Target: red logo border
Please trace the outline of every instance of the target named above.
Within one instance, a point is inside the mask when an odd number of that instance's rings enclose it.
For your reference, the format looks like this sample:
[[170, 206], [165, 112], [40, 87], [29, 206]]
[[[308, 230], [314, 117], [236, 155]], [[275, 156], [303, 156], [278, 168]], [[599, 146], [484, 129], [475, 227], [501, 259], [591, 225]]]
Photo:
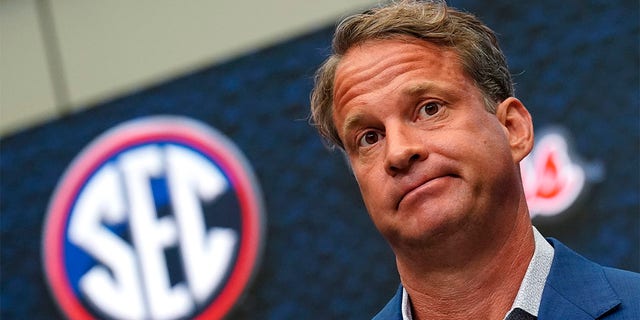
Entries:
[[238, 196], [241, 214], [241, 239], [236, 262], [225, 285], [207, 308], [197, 315], [197, 319], [219, 319], [228, 313], [247, 287], [259, 262], [263, 244], [265, 219], [261, 191], [249, 164], [241, 153], [229, 139], [211, 128], [192, 119], [176, 116], [152, 116], [126, 122], [113, 128], [97, 138], [74, 159], [56, 188], [49, 207], [44, 227], [43, 246], [43, 259], [44, 271], [53, 295], [63, 311], [71, 319], [94, 319], [93, 315], [85, 309], [72, 290], [64, 265], [64, 235], [71, 208], [80, 190], [91, 174], [108, 159], [120, 151], [133, 146], [159, 141], [168, 141], [193, 147], [214, 161], [228, 177]]

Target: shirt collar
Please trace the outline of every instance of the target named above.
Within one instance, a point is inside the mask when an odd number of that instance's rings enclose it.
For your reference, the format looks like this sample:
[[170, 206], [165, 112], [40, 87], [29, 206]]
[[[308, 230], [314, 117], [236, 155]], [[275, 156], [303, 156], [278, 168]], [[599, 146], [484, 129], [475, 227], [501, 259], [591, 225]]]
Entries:
[[[554, 249], [544, 238], [536, 228], [533, 227], [535, 250], [512, 306], [507, 315], [515, 308], [521, 308], [533, 316], [537, 316], [545, 283], [549, 273], [554, 254]], [[407, 291], [403, 287], [402, 292], [402, 301], [401, 308], [403, 320], [413, 320], [411, 312], [410, 301]]]
[[537, 317], [543, 291], [551, 266], [554, 254], [554, 249], [545, 239], [535, 227], [533, 228], [535, 243], [535, 250], [516, 297], [510, 311], [516, 308], [520, 308], [532, 315]]

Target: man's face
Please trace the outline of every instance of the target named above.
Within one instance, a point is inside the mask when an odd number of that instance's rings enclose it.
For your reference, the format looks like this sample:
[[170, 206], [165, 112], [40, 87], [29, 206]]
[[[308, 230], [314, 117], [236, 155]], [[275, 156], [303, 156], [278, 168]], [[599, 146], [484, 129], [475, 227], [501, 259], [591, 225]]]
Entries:
[[512, 200], [519, 187], [517, 166], [508, 141], [508, 129], [492, 114], [486, 111], [481, 92], [464, 72], [456, 52], [424, 41], [406, 39], [372, 40], [350, 49], [339, 64], [335, 78], [334, 107], [333, 119], [359, 185], [366, 207], [376, 226], [391, 243], [418, 244], [440, 241], [447, 237], [476, 230], [490, 233], [493, 225], [500, 224], [504, 212], [517, 210], [518, 203]]

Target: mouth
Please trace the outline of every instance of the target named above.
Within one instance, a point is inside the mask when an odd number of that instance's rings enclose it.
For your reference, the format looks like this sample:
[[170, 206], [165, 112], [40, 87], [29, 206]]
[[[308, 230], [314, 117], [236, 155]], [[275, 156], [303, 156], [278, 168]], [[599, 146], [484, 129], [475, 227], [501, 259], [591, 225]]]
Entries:
[[401, 206], [403, 202], [412, 201], [420, 198], [434, 196], [446, 186], [448, 180], [453, 178], [457, 178], [457, 176], [450, 174], [428, 178], [417, 183], [409, 185], [404, 190], [396, 204], [396, 211]]

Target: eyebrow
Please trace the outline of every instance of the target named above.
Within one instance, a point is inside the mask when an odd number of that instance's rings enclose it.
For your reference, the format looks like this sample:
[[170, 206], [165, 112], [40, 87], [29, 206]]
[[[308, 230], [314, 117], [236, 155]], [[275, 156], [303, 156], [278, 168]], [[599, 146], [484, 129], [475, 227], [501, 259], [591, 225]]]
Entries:
[[365, 115], [358, 113], [356, 114], [351, 116], [346, 119], [342, 127], [345, 134], [357, 127], [364, 121], [365, 117]]
[[441, 91], [436, 85], [430, 82], [419, 82], [421, 83], [413, 84], [403, 89], [402, 92], [404, 95], [415, 96], [420, 95], [426, 92], [432, 91], [439, 92]]

